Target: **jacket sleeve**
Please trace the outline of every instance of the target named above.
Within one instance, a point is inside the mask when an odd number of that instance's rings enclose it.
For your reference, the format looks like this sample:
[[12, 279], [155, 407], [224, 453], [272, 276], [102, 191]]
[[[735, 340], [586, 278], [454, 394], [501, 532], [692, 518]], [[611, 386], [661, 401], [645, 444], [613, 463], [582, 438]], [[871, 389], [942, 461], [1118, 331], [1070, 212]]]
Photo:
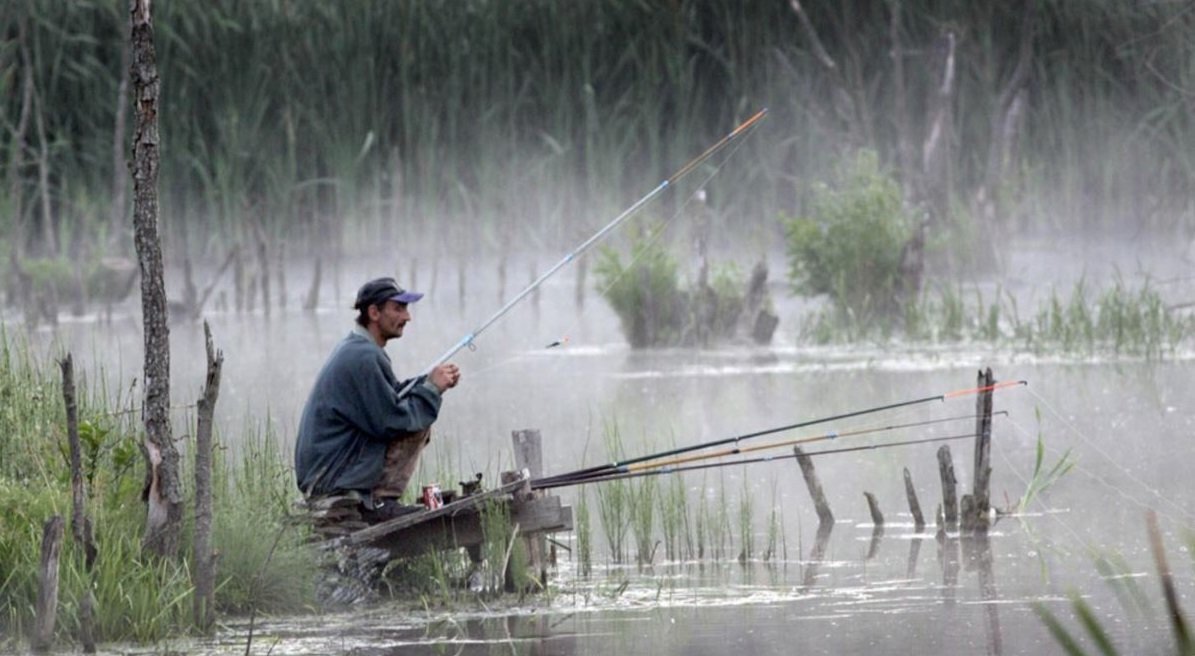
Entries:
[[387, 359], [379, 356], [367, 360], [354, 378], [359, 404], [354, 404], [359, 408], [360, 416], [356, 422], [371, 440], [390, 442], [398, 433], [419, 431], [430, 427], [437, 418], [442, 399], [440, 393], [429, 381], [421, 380], [404, 396], [398, 396], [399, 387]]

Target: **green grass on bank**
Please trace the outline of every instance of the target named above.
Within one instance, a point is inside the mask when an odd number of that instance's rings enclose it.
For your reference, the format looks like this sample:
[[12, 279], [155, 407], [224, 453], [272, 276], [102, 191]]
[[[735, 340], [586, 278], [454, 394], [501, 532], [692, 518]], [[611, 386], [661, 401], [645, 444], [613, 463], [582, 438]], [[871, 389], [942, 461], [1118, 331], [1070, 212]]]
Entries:
[[[111, 395], [85, 373], [78, 380], [79, 411], [88, 497], [87, 510], [94, 526], [98, 555], [93, 573], [86, 574], [81, 551], [70, 539], [70, 472], [60, 374], [54, 362], [38, 360], [21, 344], [0, 333], [0, 509], [0, 633], [9, 643], [23, 640], [33, 622], [43, 524], [53, 515], [61, 515], [69, 522], [62, 552], [57, 637], [66, 645], [78, 629], [80, 600], [89, 585], [95, 598], [96, 640], [152, 642], [193, 630], [192, 605], [190, 526], [186, 529], [180, 558], [163, 560], [143, 555], [140, 548], [146, 508], [140, 498], [144, 470], [139, 451], [140, 429], [134, 413], [125, 412], [130, 400]], [[313, 565], [309, 551], [301, 547], [304, 529], [287, 522], [287, 505], [294, 498], [292, 476], [280, 453], [277, 437], [268, 429], [247, 427], [242, 451], [235, 459], [216, 457], [213, 546], [217, 554], [217, 606], [220, 613], [291, 612], [310, 607]], [[192, 474], [188, 467], [184, 481], [187, 487], [186, 515], [193, 515]]]

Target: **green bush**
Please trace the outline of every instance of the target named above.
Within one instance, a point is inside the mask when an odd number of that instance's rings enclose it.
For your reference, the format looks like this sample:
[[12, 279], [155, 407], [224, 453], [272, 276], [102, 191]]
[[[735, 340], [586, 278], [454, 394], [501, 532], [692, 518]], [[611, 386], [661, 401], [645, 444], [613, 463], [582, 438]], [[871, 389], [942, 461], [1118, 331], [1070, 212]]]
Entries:
[[912, 222], [904, 206], [900, 187], [892, 177], [882, 170], [875, 152], [862, 151], [838, 173], [839, 183], [833, 188], [823, 185], [816, 187], [809, 215], [785, 219], [790, 282], [795, 293], [812, 296], [827, 294], [839, 319], [861, 324], [877, 321], [889, 323], [899, 314], [905, 301], [901, 292], [902, 277], [900, 269], [902, 250], [912, 235]]
[[680, 288], [677, 263], [663, 248], [648, 239], [639, 239], [633, 247], [630, 261], [624, 265], [618, 253], [613, 248], [602, 248], [596, 268], [601, 293], [620, 318], [624, 334], [633, 348], [674, 344], [679, 342], [684, 322], [682, 307], [688, 302]]
[[688, 287], [682, 286], [677, 260], [650, 238], [641, 238], [633, 245], [631, 259], [625, 264], [613, 248], [602, 248], [596, 268], [599, 291], [619, 316], [624, 334], [633, 349], [659, 346], [704, 345], [734, 336], [745, 301], [744, 280], [733, 264], [714, 268], [705, 284], [698, 283]]

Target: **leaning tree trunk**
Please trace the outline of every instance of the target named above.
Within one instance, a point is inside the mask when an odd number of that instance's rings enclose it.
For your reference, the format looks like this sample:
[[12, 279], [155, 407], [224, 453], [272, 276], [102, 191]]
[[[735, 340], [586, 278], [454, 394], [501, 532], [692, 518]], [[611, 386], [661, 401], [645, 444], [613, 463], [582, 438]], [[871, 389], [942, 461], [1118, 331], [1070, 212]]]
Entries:
[[171, 555], [177, 551], [183, 510], [179, 468], [179, 456], [173, 440], [169, 416], [169, 335], [161, 247], [158, 231], [158, 203], [157, 190], [159, 159], [158, 101], [159, 88], [150, 0], [131, 0], [131, 28], [132, 62], [130, 74], [133, 85], [135, 117], [133, 144], [134, 223], [135, 243], [141, 274], [141, 288], [145, 346], [143, 418], [146, 432], [144, 444], [148, 468], [146, 497], [148, 509], [143, 545], [146, 550], [161, 555]]

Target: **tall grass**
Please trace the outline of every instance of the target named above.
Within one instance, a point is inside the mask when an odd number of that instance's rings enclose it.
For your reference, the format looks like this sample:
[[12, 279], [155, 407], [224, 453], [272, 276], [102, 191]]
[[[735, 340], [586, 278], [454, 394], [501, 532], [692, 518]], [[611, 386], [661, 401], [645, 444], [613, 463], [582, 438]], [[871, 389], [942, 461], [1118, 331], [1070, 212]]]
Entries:
[[636, 561], [640, 566], [652, 564], [658, 544], [655, 534], [656, 513], [655, 513], [658, 494], [658, 482], [656, 477], [649, 476], [639, 479], [638, 484], [633, 486], [631, 506], [632, 520], [631, 524], [636, 546]]
[[587, 486], [579, 486], [578, 491], [578, 497], [575, 517], [576, 537], [576, 557], [580, 573], [583, 577], [588, 577], [592, 573], [593, 551], [593, 538], [589, 505], [589, 496], [587, 492]]
[[687, 556], [693, 557], [692, 537], [690, 527], [688, 498], [683, 479], [680, 475], [673, 475], [668, 477], [667, 483], [661, 484], [658, 496], [660, 523], [666, 559], [674, 561], [679, 560]]
[[[1128, 355], [1155, 359], [1169, 356], [1195, 339], [1195, 317], [1171, 309], [1148, 279], [1135, 289], [1118, 278], [1097, 294], [1085, 279], [1080, 279], [1066, 296], [1053, 288], [1031, 317], [1022, 317], [1016, 298], [998, 289], [989, 303], [977, 290], [972, 303], [964, 292], [958, 285], [942, 285], [926, 293], [916, 302], [904, 307], [903, 336], [910, 341], [947, 343], [972, 341], [1034, 352], [1063, 352], [1084, 355]], [[822, 342], [881, 338], [889, 335], [879, 326], [858, 321], [853, 316], [831, 313], [815, 313], [806, 323], [803, 333], [807, 340]]]
[[[164, 3], [155, 7], [162, 90], [163, 222], [168, 240], [202, 251], [249, 238], [259, 225], [266, 235], [341, 254], [348, 244], [419, 243], [430, 249], [463, 242], [476, 249], [571, 242], [615, 207], [640, 194], [750, 111], [765, 105], [773, 111], [765, 134], [710, 189], [729, 231], [769, 224], [778, 211], [798, 210], [810, 182], [820, 178], [826, 156], [866, 146], [892, 163], [902, 135], [920, 142], [930, 113], [923, 110], [938, 79], [933, 44], [947, 26], [958, 31], [958, 97], [949, 132], [954, 198], [963, 198], [986, 178], [995, 103], [1016, 59], [1021, 7], [952, 1], [914, 3], [901, 13], [910, 119], [902, 125], [894, 104], [889, 4], [803, 2], [836, 67], [833, 72], [820, 65], [787, 3], [768, 1], [649, 3], [627, 0], [588, 3], [547, 1], [291, 2]], [[1031, 94], [1021, 143], [1005, 197], [1021, 198], [1001, 222], [1064, 228], [1142, 225], [1148, 230], [1193, 224], [1188, 183], [1195, 171], [1195, 133], [1184, 90], [1195, 86], [1191, 16], [1182, 3], [1043, 3], [1036, 14]], [[106, 230], [113, 162], [111, 148], [127, 9], [123, 0], [11, 1], [0, 19], [0, 121], [17, 124], [24, 80], [31, 75], [45, 126], [53, 225], [71, 250], [88, 250]], [[37, 168], [30, 160], [42, 147], [30, 131], [21, 150], [0, 130], [0, 154], [19, 153], [15, 173], [26, 237], [41, 233]], [[9, 212], [0, 212], [6, 237], [15, 224]], [[5, 184], [0, 207], [16, 207]], [[0, 156], [5, 180], [14, 159]]]
[[[88, 492], [87, 510], [93, 523], [99, 553], [91, 575], [86, 572], [82, 550], [69, 538], [63, 546], [58, 631], [63, 637], [78, 629], [78, 603], [89, 586], [95, 596], [96, 640], [152, 642], [192, 629], [192, 590], [188, 550], [176, 559], [157, 559], [142, 554], [140, 545], [144, 521], [135, 415], [118, 411], [123, 404], [120, 395], [111, 398], [83, 372], [77, 384], [84, 469]], [[22, 345], [0, 335], [0, 431], [0, 570], [0, 624], [8, 640], [24, 634], [33, 620], [42, 525], [52, 515], [70, 514], [70, 484], [61, 386], [52, 364], [38, 360]], [[293, 495], [293, 482], [275, 435], [269, 430], [248, 426], [243, 441], [248, 445], [238, 458], [218, 459], [213, 483], [215, 502], [213, 548], [218, 552], [216, 604], [220, 612], [237, 613], [254, 609], [272, 612], [296, 611], [312, 604], [310, 578], [314, 570], [304, 530], [288, 521], [288, 505]]]
[[[607, 543], [609, 555], [615, 563], [623, 563], [626, 559], [626, 538], [632, 521], [633, 505], [633, 492], [631, 482], [624, 480], [615, 480], [598, 485], [596, 491], [599, 514]], [[623, 455], [622, 436], [616, 423], [607, 423], [604, 430], [607, 451], [613, 461], [618, 461]]]
[[754, 500], [746, 478], [744, 478], [739, 500], [738, 513], [738, 518], [740, 542], [740, 552], [738, 557], [739, 563], [745, 563], [755, 557], [755, 540], [753, 524]]

